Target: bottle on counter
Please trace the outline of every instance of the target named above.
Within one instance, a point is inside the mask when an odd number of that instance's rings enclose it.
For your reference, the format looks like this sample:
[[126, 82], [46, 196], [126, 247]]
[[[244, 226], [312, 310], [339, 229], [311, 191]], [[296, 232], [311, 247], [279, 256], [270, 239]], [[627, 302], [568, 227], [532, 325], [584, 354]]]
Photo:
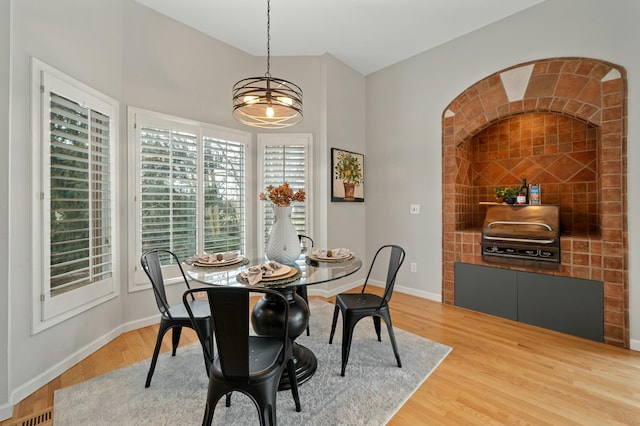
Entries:
[[540, 205], [541, 203], [541, 194], [540, 185], [538, 184], [531, 184], [529, 188], [529, 203], [532, 205]]
[[526, 179], [522, 179], [522, 185], [516, 199], [516, 204], [520, 205], [524, 205], [529, 204], [528, 189], [526, 182]]

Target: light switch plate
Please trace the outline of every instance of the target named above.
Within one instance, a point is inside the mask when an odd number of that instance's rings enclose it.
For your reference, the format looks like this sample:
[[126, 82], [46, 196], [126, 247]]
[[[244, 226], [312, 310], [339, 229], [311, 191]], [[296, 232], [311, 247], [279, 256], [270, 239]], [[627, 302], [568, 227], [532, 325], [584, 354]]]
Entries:
[[410, 214], [414, 214], [415, 215], [420, 214], [420, 205], [418, 204], [411, 204], [410, 207]]

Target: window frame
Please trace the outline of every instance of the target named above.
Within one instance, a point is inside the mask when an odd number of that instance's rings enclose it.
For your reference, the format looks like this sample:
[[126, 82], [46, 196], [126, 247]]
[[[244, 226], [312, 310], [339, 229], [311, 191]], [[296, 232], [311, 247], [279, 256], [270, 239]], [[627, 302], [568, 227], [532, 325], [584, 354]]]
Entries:
[[[33, 162], [31, 187], [32, 201], [31, 267], [32, 311], [31, 331], [35, 334], [118, 296], [121, 292], [116, 280], [119, 274], [118, 261], [118, 244], [120, 233], [117, 219], [118, 203], [116, 194], [119, 183], [116, 168], [118, 156], [119, 102], [31, 56], [31, 100], [32, 156]], [[109, 278], [88, 284], [52, 297], [50, 277], [50, 195], [50, 155], [51, 151], [50, 136], [50, 92], [55, 93], [93, 111], [101, 113], [109, 117], [109, 162], [110, 188], [109, 225], [112, 231], [110, 238], [111, 262], [111, 274]]]
[[[245, 243], [244, 252], [250, 250], [254, 242], [247, 222], [253, 207], [250, 196], [249, 198], [252, 165], [250, 144], [251, 134], [246, 132], [175, 116], [134, 107], [128, 107], [128, 137], [129, 159], [129, 196], [128, 207], [129, 223], [133, 226], [134, 231], [128, 241], [129, 253], [129, 267], [128, 292], [134, 292], [148, 289], [152, 287], [140, 264], [140, 258], [142, 247], [140, 235], [142, 225], [140, 210], [141, 167], [140, 148], [140, 131], [142, 126], [152, 125], [161, 128], [167, 128], [189, 132], [195, 134], [198, 141], [197, 154], [198, 159], [197, 172], [198, 176], [197, 215], [197, 249], [199, 253], [204, 247], [202, 212], [204, 208], [203, 187], [203, 138], [207, 137], [239, 142], [244, 145], [245, 155], [244, 195], [245, 211], [244, 217]], [[166, 285], [183, 282], [177, 265], [166, 265], [162, 267]]]
[[[305, 206], [305, 227], [309, 237], [313, 238], [313, 206], [313, 137], [312, 133], [262, 133], [257, 135], [257, 143], [258, 147], [257, 158], [257, 176], [258, 194], [266, 189], [264, 164], [265, 150], [266, 146], [291, 145], [302, 145], [306, 147], [305, 152], [305, 186], [306, 198], [304, 202]], [[265, 257], [265, 247], [266, 243], [265, 232], [265, 212], [269, 205], [268, 201], [258, 202], [256, 213], [256, 231], [257, 254], [260, 258]]]

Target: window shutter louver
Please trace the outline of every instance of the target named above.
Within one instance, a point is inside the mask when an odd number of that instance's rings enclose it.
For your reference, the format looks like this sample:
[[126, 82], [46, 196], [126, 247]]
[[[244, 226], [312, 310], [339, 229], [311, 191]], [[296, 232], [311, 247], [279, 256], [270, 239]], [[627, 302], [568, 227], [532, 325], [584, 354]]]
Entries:
[[31, 186], [35, 197], [31, 217], [31, 290], [32, 294], [31, 331], [37, 333], [117, 296], [120, 288], [115, 279], [119, 275], [116, 257], [119, 232], [116, 217], [117, 203], [115, 192], [117, 181], [116, 166], [119, 105], [117, 101], [32, 57], [30, 85], [31, 93], [31, 119], [32, 151]]
[[112, 278], [112, 246], [113, 235], [111, 211], [112, 188], [110, 140], [110, 118], [106, 115], [52, 92], [49, 99], [50, 115], [50, 152], [49, 157], [50, 221], [50, 287], [52, 297], [70, 289]]
[[140, 198], [138, 217], [140, 221], [140, 238], [139, 255], [148, 250], [159, 248], [171, 250], [181, 259], [204, 251], [210, 253], [229, 251], [245, 252], [245, 212], [246, 148], [244, 143], [217, 136], [229, 133], [191, 123], [187, 124], [181, 121], [140, 114], [136, 119], [138, 129], [139, 169], [140, 184], [138, 189]]
[[141, 236], [143, 252], [155, 248], [167, 248], [180, 257], [189, 256], [196, 252], [197, 235], [198, 159], [197, 152], [198, 142], [197, 135], [173, 130], [144, 126], [141, 130], [140, 148], [141, 152], [141, 202], [142, 225]]
[[[306, 145], [286, 145], [265, 145], [263, 153], [263, 180], [265, 189], [267, 185], [279, 186], [285, 182], [289, 183], [290, 187], [295, 191], [302, 189], [308, 192], [307, 185], [307, 166], [306, 161], [308, 149]], [[292, 221], [298, 234], [307, 234], [307, 228], [306, 221], [307, 213], [306, 209], [307, 203], [300, 203], [294, 202], [291, 215]], [[264, 209], [264, 241], [267, 241], [269, 231], [274, 221], [274, 216], [272, 208], [268, 207]]]
[[203, 168], [204, 180], [204, 247], [206, 252], [237, 251], [244, 252], [245, 238], [245, 190], [244, 186], [245, 178], [245, 149], [243, 144], [209, 137], [203, 137], [204, 164]]

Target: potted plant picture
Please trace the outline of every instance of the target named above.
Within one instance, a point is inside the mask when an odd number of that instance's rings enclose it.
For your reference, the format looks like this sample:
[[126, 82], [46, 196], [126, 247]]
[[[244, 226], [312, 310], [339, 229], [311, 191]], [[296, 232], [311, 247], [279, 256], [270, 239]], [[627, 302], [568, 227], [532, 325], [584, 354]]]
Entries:
[[333, 172], [332, 201], [364, 201], [362, 188], [363, 182], [363, 155], [343, 150], [332, 148], [332, 164]]

